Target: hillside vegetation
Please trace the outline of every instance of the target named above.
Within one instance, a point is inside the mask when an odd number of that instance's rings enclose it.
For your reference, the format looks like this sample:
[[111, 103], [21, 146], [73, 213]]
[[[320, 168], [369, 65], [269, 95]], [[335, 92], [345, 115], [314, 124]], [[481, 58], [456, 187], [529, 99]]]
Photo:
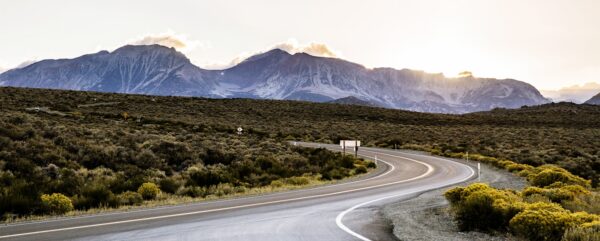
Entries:
[[[155, 199], [211, 198], [248, 193], [261, 193], [265, 187], [279, 190], [286, 186], [298, 186], [311, 184], [315, 180], [333, 180], [367, 172], [369, 168], [374, 168], [374, 163], [335, 153], [322, 148], [316, 149], [295, 147], [283, 142], [274, 135], [250, 128], [240, 135], [233, 131], [233, 122], [218, 121], [208, 118], [185, 103], [186, 99], [156, 98], [156, 102], [152, 101], [153, 97], [96, 94], [92, 93], [13, 89], [1, 88], [0, 93], [0, 216], [4, 219], [33, 215], [62, 214], [75, 210], [85, 210], [99, 208], [114, 208], [125, 205], [139, 205]], [[174, 107], [183, 99], [181, 109], [175, 110], [166, 106]], [[109, 98], [113, 102], [99, 102]], [[184, 118], [177, 118], [179, 111]]]
[[[591, 186], [598, 186], [600, 168], [600, 106], [567, 104], [563, 103], [509, 110], [498, 109], [493, 111], [461, 115], [429, 114], [369, 107], [289, 101], [168, 97], [34, 89], [0, 88], [0, 170], [2, 213], [28, 214], [34, 212], [46, 212], [43, 207], [57, 206], [59, 210], [69, 209], [69, 205], [59, 205], [64, 198], [52, 193], [60, 193], [72, 200], [75, 209], [139, 202], [138, 190], [143, 183], [154, 183], [163, 194], [200, 196], [221, 194], [225, 183], [229, 192], [281, 182], [305, 175], [316, 175], [324, 179], [339, 179], [364, 170], [365, 163], [323, 150], [301, 149], [288, 145], [286, 140], [297, 140], [336, 143], [341, 139], [358, 139], [371, 146], [408, 148], [428, 151], [442, 155], [462, 155], [467, 152], [473, 155], [489, 156], [535, 166], [554, 164], [591, 181]], [[46, 198], [51, 205], [42, 203], [41, 194], [49, 194]], [[245, 131], [237, 136], [236, 130], [240, 125]]]

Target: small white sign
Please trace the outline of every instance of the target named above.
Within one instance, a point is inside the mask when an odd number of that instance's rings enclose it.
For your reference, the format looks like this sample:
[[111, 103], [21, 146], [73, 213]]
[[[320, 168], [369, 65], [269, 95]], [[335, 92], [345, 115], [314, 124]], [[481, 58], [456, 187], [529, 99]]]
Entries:
[[340, 142], [340, 146], [342, 147], [346, 146], [344, 147], [360, 147], [361, 142], [356, 140], [341, 140]]

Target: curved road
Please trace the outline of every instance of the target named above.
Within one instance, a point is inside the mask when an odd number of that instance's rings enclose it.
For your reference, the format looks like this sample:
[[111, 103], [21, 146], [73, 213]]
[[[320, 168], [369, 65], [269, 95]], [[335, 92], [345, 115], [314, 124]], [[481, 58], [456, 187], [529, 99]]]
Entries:
[[[374, 217], [378, 207], [390, 202], [408, 199], [426, 191], [463, 182], [476, 176], [472, 167], [454, 161], [422, 154], [385, 149], [360, 147], [359, 155], [371, 159], [377, 158], [381, 167], [375, 172], [359, 180], [321, 187], [249, 197], [123, 212], [7, 225], [0, 227], [0, 240], [184, 240], [389, 240], [393, 239], [387, 226]], [[340, 146], [311, 143], [297, 143], [304, 146], [323, 147], [341, 152]]]

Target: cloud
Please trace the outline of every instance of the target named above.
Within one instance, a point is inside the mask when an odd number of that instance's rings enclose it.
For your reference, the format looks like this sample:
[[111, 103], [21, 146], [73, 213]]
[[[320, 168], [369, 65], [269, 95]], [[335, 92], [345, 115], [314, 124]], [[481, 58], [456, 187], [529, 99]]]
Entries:
[[285, 42], [280, 43], [276, 44], [268, 50], [278, 48], [285, 51], [291, 54], [300, 53], [306, 53], [314, 56], [323, 57], [331, 57], [336, 58], [340, 56], [338, 52], [333, 50], [325, 44], [321, 43], [314, 43], [314, 42], [306, 44], [299, 44], [296, 39], [290, 39]]
[[234, 66], [242, 62], [246, 59], [252, 56], [264, 53], [274, 49], [280, 49], [285, 51], [291, 54], [302, 53], [306, 53], [315, 56], [320, 57], [341, 58], [341, 53], [334, 50], [325, 44], [312, 42], [307, 44], [300, 44], [297, 40], [292, 38], [286, 41], [274, 44], [270, 46], [259, 51], [251, 52], [244, 52], [239, 54], [230, 61], [220, 62], [208, 62], [199, 64], [203, 68], [216, 70], [229, 68]]
[[15, 67], [16, 68], [24, 68], [34, 63], [39, 62], [36, 60], [29, 60], [25, 61]]
[[569, 91], [588, 90], [600, 90], [600, 84], [595, 82], [590, 82], [580, 85], [575, 85], [561, 88], [560, 90], [565, 91]]
[[172, 31], [166, 31], [168, 32], [157, 34], [149, 34], [127, 42], [128, 44], [137, 45], [151, 45], [156, 44], [168, 47], [172, 47], [180, 51], [185, 53], [193, 50], [198, 48], [203, 49], [210, 48], [210, 44], [202, 42], [197, 40], [193, 40], [189, 39], [187, 35], [183, 34], [177, 34]]
[[12, 69], [17, 69], [24, 68], [34, 63], [39, 62], [36, 60], [28, 60], [26, 61], [25, 61], [12, 68], [8, 68], [1, 66], [0, 67], [0, 74]]
[[220, 70], [229, 68], [234, 66], [242, 62], [246, 59], [254, 55], [254, 54], [258, 54], [261, 52], [257, 52], [253, 54], [248, 52], [243, 52], [229, 61], [221, 62], [208, 62], [198, 63], [198, 65], [205, 69], [214, 70]]
[[542, 90], [541, 92], [546, 96], [550, 98], [554, 101], [568, 101], [578, 103], [582, 103], [586, 101], [596, 94], [600, 93], [600, 83], [590, 82], [580, 85], [575, 85], [562, 88], [558, 90]]

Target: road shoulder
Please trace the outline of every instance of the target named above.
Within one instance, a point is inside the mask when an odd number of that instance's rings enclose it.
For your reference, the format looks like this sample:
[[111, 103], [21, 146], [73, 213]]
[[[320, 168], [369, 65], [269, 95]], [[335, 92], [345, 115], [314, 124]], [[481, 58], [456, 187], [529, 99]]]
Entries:
[[[459, 241], [465, 240], [484, 241], [513, 240], [515, 239], [502, 234], [494, 236], [478, 232], [459, 232], [459, 231], [450, 214], [448, 203], [443, 196], [444, 192], [453, 187], [448, 187], [423, 193], [417, 197], [406, 201], [396, 202], [388, 204], [381, 208], [382, 215], [393, 225], [393, 233], [399, 240], [408, 241], [444, 240]], [[501, 188], [508, 188], [520, 190], [526, 186], [526, 181], [522, 178], [514, 175], [506, 171], [485, 165], [482, 165], [481, 181], [489, 184], [494, 187]], [[478, 181], [474, 180], [460, 185], [463, 186]]]

